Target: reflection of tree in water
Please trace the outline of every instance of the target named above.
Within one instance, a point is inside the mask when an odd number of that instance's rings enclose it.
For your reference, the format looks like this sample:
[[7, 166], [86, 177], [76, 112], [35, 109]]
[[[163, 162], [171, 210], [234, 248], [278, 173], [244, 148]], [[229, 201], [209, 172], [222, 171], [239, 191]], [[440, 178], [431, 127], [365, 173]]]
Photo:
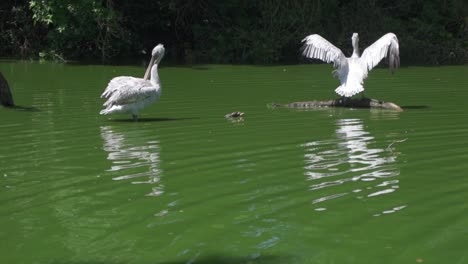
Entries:
[[[338, 127], [336, 130], [337, 140], [331, 140], [305, 143], [304, 146], [306, 149], [305, 159], [306, 161], [305, 172], [307, 179], [313, 182], [309, 189], [314, 190], [334, 187], [342, 191], [316, 199], [312, 203], [318, 203], [347, 195], [351, 193], [359, 193], [363, 191], [363, 188], [368, 189], [378, 188], [379, 190], [367, 194], [367, 197], [371, 197], [394, 192], [398, 187], [399, 180], [394, 177], [399, 175], [399, 171], [395, 164], [397, 154], [387, 149], [377, 148], [372, 148], [371, 144], [375, 143], [375, 138], [365, 131], [362, 120], [358, 119], [341, 119], [336, 122]], [[343, 188], [337, 185], [344, 186], [350, 185], [351, 190], [342, 192]], [[373, 186], [369, 187], [369, 182], [378, 182]]]
[[107, 170], [113, 175], [113, 180], [132, 180], [132, 184], [155, 184], [148, 196], [157, 196], [162, 194], [164, 190], [164, 186], [160, 182], [161, 169], [159, 168], [160, 164], [160, 151], [159, 142], [155, 140], [145, 141], [141, 134], [143, 131], [131, 131], [125, 134], [120, 132], [116, 132], [111, 126], [103, 126], [101, 129], [101, 135], [104, 141], [103, 148], [108, 154], [107, 159], [112, 162], [111, 168]]

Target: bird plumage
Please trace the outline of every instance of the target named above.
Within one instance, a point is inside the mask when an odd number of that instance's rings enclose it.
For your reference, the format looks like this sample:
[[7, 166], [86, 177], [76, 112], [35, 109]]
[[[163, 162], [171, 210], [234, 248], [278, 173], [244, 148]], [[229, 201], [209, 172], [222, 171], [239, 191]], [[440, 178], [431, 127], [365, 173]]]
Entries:
[[108, 100], [102, 105], [106, 108], [102, 110], [99, 113], [103, 115], [118, 113], [131, 113], [135, 119], [136, 119], [140, 111], [152, 103], [159, 100], [161, 93], [161, 85], [158, 73], [158, 65], [164, 55], [164, 48], [162, 44], [158, 44], [153, 50], [152, 57], [145, 74], [145, 78], [138, 78], [127, 76], [120, 76], [112, 79], [100, 97]]
[[100, 112], [101, 114], [120, 113], [127, 113], [129, 112], [136, 115], [146, 106], [159, 99], [160, 95], [160, 86], [154, 86], [150, 81], [139, 78], [124, 76], [112, 78], [101, 97], [108, 100], [103, 104], [106, 108]]
[[334, 74], [340, 81], [341, 85], [334, 90], [340, 95], [346, 97], [350, 97], [360, 92], [364, 91], [363, 82], [368, 77], [368, 72], [376, 66], [383, 58], [388, 57], [391, 71], [399, 67], [399, 49], [398, 40], [395, 34], [391, 33], [387, 33], [367, 48], [364, 51], [359, 57], [358, 40], [358, 34], [354, 33], [352, 37], [353, 53], [352, 57], [346, 57], [341, 50], [319, 35], [315, 34], [308, 36], [302, 40], [303, 44], [303, 49], [302, 54], [307, 58], [314, 59], [318, 59], [328, 63], [333, 63], [335, 69]]
[[369, 71], [375, 67], [383, 58], [388, 57], [389, 62], [389, 66], [392, 71], [399, 67], [400, 63], [399, 52], [399, 45], [398, 40], [395, 34], [391, 33], [387, 33], [363, 51], [361, 58], [363, 63], [367, 66], [367, 70]]

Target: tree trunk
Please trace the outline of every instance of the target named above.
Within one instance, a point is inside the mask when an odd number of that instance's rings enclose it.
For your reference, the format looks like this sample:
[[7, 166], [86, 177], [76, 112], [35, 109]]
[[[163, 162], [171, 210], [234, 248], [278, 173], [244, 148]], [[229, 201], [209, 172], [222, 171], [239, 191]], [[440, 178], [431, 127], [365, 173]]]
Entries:
[[315, 108], [328, 107], [337, 107], [360, 108], [377, 108], [394, 110], [399, 111], [403, 111], [403, 109], [394, 103], [381, 101], [376, 99], [364, 98], [339, 98], [339, 99], [323, 101], [312, 101], [294, 102], [286, 104], [277, 104], [273, 103], [272, 107], [301, 108], [300, 109], [310, 108], [309, 109]]
[[13, 99], [12, 96], [8, 83], [0, 71], [0, 104], [6, 107], [13, 107], [14, 105]]

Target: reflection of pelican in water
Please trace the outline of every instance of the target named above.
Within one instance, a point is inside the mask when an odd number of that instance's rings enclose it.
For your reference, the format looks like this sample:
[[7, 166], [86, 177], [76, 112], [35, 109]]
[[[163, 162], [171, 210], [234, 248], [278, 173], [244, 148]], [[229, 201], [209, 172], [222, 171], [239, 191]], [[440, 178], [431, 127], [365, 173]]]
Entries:
[[[366, 189], [379, 188], [379, 190], [368, 194], [367, 196], [371, 197], [393, 192], [398, 188], [398, 179], [394, 179], [395, 176], [399, 175], [399, 171], [394, 164], [396, 160], [396, 154], [381, 148], [373, 148], [371, 145], [375, 143], [375, 139], [370, 133], [365, 131], [362, 120], [358, 119], [342, 119], [337, 121], [338, 128], [336, 130], [337, 140], [311, 142], [304, 144], [306, 149], [305, 160], [306, 158], [305, 174], [308, 180], [315, 181], [310, 190], [317, 190], [347, 183], [355, 182], [353, 193], [361, 192], [363, 187], [367, 187]], [[351, 192], [339, 192], [341, 193], [331, 195], [314, 200], [315, 203], [340, 197], [348, 194]], [[368, 187], [368, 182], [373, 182], [375, 181], [379, 182], [372, 187]]]
[[[161, 169], [159, 168], [160, 164], [160, 153], [159, 141], [155, 140], [144, 140], [145, 137], [141, 135], [141, 131], [126, 131], [129, 133], [116, 132], [114, 128], [110, 126], [101, 126], [101, 135], [104, 141], [103, 148], [108, 154], [107, 159], [112, 162], [112, 166], [107, 170], [113, 175], [118, 175], [111, 178], [114, 180], [125, 180], [132, 179], [132, 184], [157, 184], [148, 195], [155, 196], [162, 195], [164, 186], [160, 182]], [[147, 180], [138, 180], [146, 177]]]
[[337, 122], [340, 127], [336, 132], [339, 138], [343, 139], [343, 143], [338, 143], [348, 149], [348, 162], [351, 167], [350, 171], [354, 172], [363, 171], [370, 171], [353, 178], [356, 179], [363, 179], [380, 178], [388, 176], [394, 176], [394, 171], [392, 170], [388, 171], [388, 168], [385, 168], [384, 164], [390, 164], [395, 162], [395, 156], [384, 157], [379, 155], [382, 154], [384, 155], [385, 149], [373, 148], [368, 147], [369, 143], [372, 143], [374, 139], [369, 133], [365, 131], [361, 120], [357, 119], [344, 119]]

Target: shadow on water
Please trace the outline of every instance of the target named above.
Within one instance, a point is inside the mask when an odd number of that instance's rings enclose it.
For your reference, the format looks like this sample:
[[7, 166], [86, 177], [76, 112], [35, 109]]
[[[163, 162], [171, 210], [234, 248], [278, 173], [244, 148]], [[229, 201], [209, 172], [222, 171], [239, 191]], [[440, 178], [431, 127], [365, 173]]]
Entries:
[[51, 262], [51, 264], [125, 264], [128, 262], [114, 261], [53, 261], [55, 262]]
[[202, 64], [198, 65], [191, 65], [188, 67], [194, 70], [210, 70], [214, 68], [209, 66], [210, 65], [205, 65]]
[[409, 106], [402, 106], [400, 107], [404, 110], [409, 109], [427, 109], [431, 107], [424, 105], [411, 105]]
[[192, 117], [190, 118], [140, 118], [136, 121], [135, 122], [132, 118], [122, 119], [112, 119], [108, 121], [115, 122], [127, 122], [131, 123], [158, 122], [175, 121], [192, 120], [197, 119], [201, 119], [197, 117]]
[[11, 109], [17, 111], [34, 112], [38, 112], [42, 111], [38, 108], [30, 106], [23, 106], [16, 105], [12, 106], [4, 107], [6, 109]]
[[[228, 256], [215, 255], [203, 257], [184, 260], [166, 261], [161, 262], [157, 261], [153, 262], [156, 264], [187, 264], [191, 263], [196, 264], [255, 264], [269, 263], [267, 264], [277, 264], [290, 263], [294, 262], [292, 257], [286, 256], [276, 256], [272, 255], [262, 256]], [[52, 262], [52, 264], [126, 264], [126, 262], [116, 261], [59, 261], [55, 262]]]
[[189, 260], [185, 260], [162, 262], [155, 262], [158, 264], [185, 264], [189, 263], [200, 264], [241, 264], [246, 263], [251, 264], [272, 263], [270, 264], [283, 263], [292, 263], [292, 258], [288, 256], [276, 256], [272, 255], [260, 256], [244, 256], [246, 257], [238, 256], [221, 256], [216, 255], [212, 256], [207, 256]]

